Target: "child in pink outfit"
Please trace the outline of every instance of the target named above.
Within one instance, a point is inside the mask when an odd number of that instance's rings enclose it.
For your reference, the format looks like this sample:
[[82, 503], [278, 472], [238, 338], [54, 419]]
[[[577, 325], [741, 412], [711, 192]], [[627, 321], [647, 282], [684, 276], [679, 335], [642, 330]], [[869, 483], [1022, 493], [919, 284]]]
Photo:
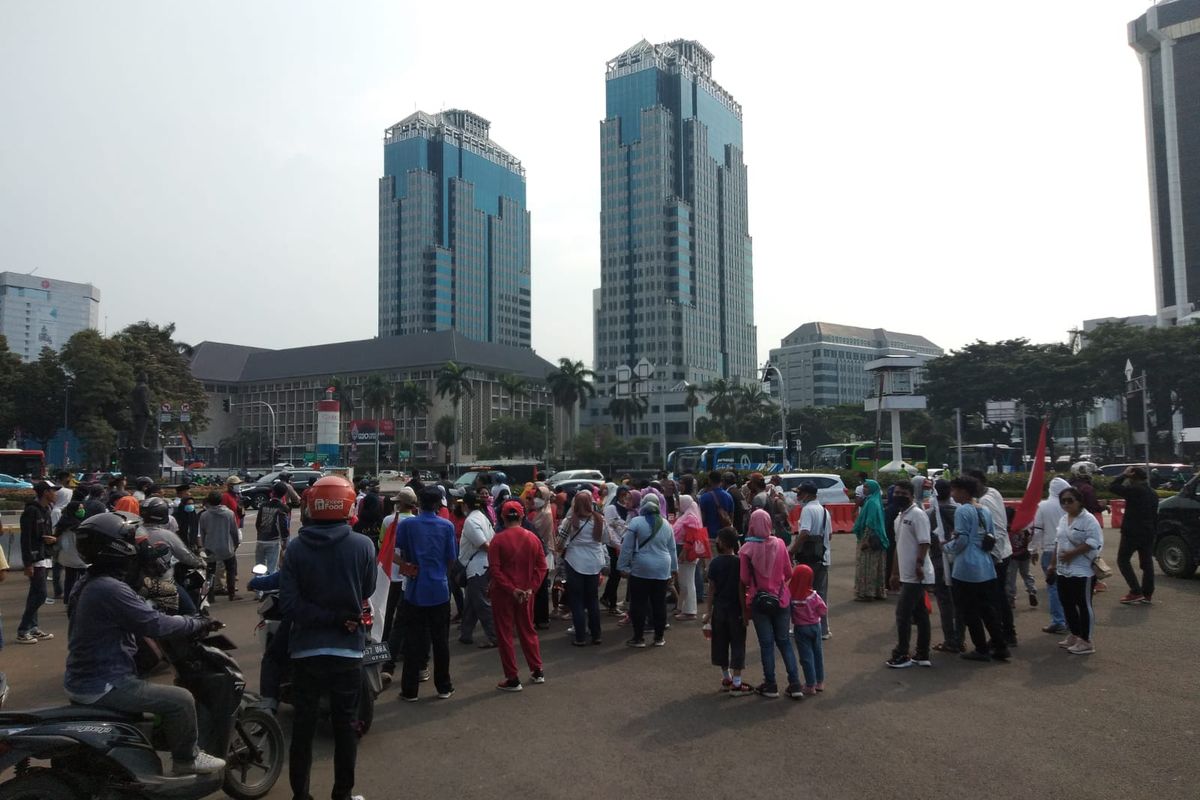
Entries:
[[824, 690], [824, 674], [821, 620], [828, 610], [825, 602], [812, 587], [813, 573], [809, 565], [801, 564], [793, 569], [789, 582], [791, 618], [794, 627], [793, 633], [800, 663], [804, 674], [805, 683], [803, 689], [804, 695], [813, 695]]

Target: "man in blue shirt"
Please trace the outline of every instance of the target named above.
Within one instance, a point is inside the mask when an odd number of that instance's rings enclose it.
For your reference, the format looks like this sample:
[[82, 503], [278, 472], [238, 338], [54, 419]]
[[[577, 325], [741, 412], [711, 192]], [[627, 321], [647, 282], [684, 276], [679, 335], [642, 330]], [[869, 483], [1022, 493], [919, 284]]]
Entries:
[[450, 654], [448, 642], [450, 613], [449, 565], [458, 557], [453, 524], [437, 515], [442, 503], [442, 492], [437, 486], [422, 487], [419, 496], [420, 514], [400, 521], [397, 530], [395, 547], [402, 555], [400, 570], [406, 576], [405, 601], [401, 623], [404, 627], [404, 664], [401, 679], [400, 698], [413, 703], [417, 700], [421, 673], [431, 646], [434, 664], [434, 680], [438, 698], [447, 700], [454, 693], [449, 666]]
[[732, 524], [734, 505], [733, 498], [723, 486], [721, 474], [716, 471], [711, 471], [708, 477], [708, 489], [700, 495], [699, 502], [701, 516], [711, 541], [715, 542], [718, 533], [721, 528]]

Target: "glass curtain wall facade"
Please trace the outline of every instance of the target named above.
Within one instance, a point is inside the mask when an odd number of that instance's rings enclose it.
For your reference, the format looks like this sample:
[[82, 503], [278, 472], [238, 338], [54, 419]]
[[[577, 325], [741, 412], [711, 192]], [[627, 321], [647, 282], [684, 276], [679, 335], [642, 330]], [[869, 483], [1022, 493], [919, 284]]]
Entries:
[[0, 333], [5, 336], [9, 349], [26, 361], [36, 361], [45, 347], [59, 352], [70, 337], [81, 330], [98, 328], [100, 293], [93, 285], [62, 281], [35, 275], [7, 272], [0, 272]]
[[617, 366], [632, 366], [644, 357], [657, 367], [653, 380], [672, 387], [682, 381], [701, 384], [716, 378], [750, 380], [756, 372], [756, 332], [753, 320], [751, 239], [748, 228], [746, 167], [742, 151], [742, 108], [711, 76], [712, 55], [697, 42], [680, 40], [655, 46], [644, 40], [608, 63], [606, 79], [606, 116], [601, 125], [601, 287], [595, 323], [595, 362], [600, 389], [612, 389]]
[[432, 116], [419, 111], [384, 131], [384, 176], [379, 183], [379, 334], [384, 337], [454, 329], [471, 339], [523, 347], [531, 347], [530, 217], [526, 207], [525, 173], [520, 161], [489, 140], [490, 122], [468, 111], [453, 109]]
[[1200, 311], [1200, 0], [1175, 0], [1154, 6], [1128, 26], [1129, 41], [1142, 64], [1153, 236], [1157, 309], [1159, 324], [1172, 324]]

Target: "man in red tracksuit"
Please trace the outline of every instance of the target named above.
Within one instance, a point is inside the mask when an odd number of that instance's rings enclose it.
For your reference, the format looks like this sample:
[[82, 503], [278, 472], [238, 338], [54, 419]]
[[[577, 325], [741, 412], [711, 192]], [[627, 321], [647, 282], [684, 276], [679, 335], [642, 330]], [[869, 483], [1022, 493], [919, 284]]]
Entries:
[[545, 578], [547, 570], [543, 545], [538, 536], [523, 527], [524, 508], [518, 501], [507, 501], [500, 510], [504, 527], [490, 542], [488, 550], [491, 601], [499, 654], [505, 678], [497, 687], [501, 691], [517, 692], [522, 690], [513, 642], [513, 630], [515, 625], [534, 685], [545, 682], [538, 638], [533, 624], [533, 598]]

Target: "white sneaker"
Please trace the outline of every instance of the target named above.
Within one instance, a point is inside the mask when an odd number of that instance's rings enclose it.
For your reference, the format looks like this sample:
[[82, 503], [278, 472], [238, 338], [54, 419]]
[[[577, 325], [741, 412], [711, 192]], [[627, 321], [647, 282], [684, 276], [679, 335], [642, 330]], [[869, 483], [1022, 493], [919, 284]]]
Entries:
[[223, 759], [217, 758], [199, 750], [196, 757], [190, 762], [184, 762], [174, 761], [173, 766], [173, 775], [180, 776], [198, 774], [211, 774], [225, 770], [226, 763]]
[[1067, 648], [1068, 653], [1078, 655], [1085, 655], [1095, 653], [1094, 645], [1087, 641], [1081, 639], [1076, 644], [1071, 647]]
[[1076, 645], [1079, 640], [1077, 636], [1071, 634], [1065, 639], [1057, 643], [1059, 647], [1068, 649]]

